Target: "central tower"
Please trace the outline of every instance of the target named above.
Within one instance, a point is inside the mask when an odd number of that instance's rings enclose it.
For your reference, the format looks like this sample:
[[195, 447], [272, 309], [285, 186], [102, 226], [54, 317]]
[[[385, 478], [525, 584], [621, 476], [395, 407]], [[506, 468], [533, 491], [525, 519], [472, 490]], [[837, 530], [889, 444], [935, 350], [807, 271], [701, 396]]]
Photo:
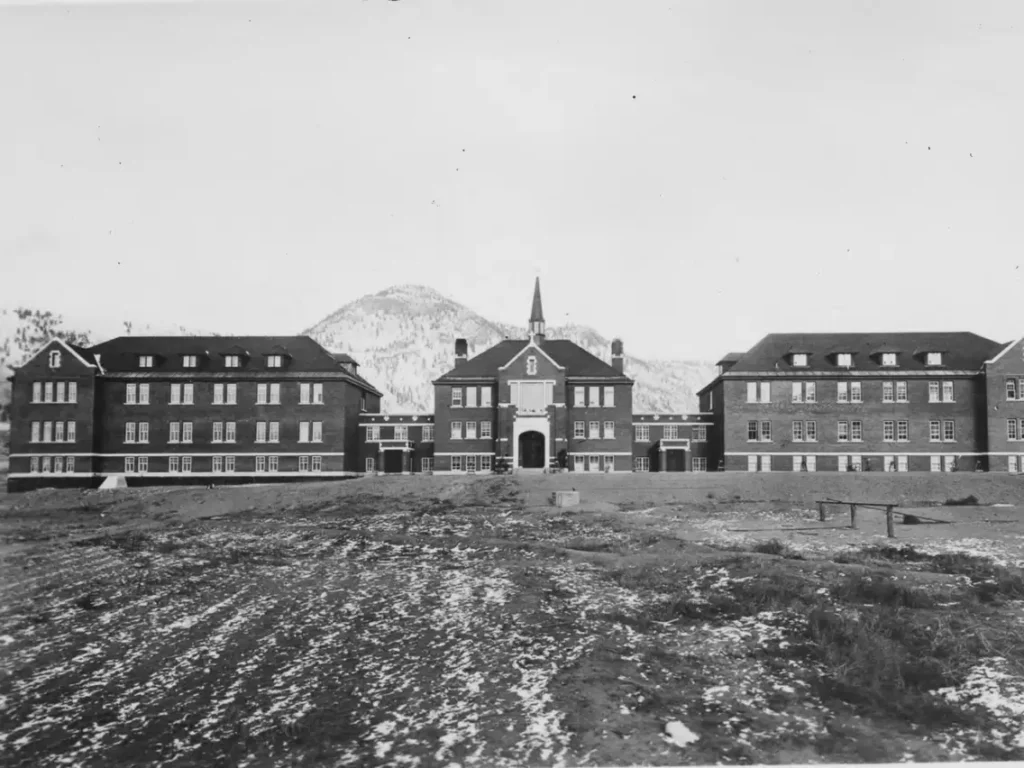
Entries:
[[545, 337], [545, 323], [543, 315], [540, 289], [539, 276], [535, 281], [535, 286], [529, 323], [529, 334], [530, 338], [534, 343], [539, 344], [543, 342]]

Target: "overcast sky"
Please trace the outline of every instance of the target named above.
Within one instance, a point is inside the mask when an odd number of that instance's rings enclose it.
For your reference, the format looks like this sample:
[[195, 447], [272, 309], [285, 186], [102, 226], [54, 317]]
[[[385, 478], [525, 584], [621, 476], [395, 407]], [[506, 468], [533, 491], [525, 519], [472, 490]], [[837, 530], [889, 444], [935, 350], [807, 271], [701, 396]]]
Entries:
[[650, 356], [713, 359], [773, 331], [972, 330], [1004, 342], [1024, 332], [1024, 2], [922, 2], [551, 0], [336, 0], [332, 2], [23, 3], [0, 2], [0, 306], [30, 305], [81, 317], [100, 315], [239, 333], [296, 333], [351, 300], [398, 283], [426, 283], [493, 319], [526, 324], [534, 275], [541, 274], [548, 324], [571, 320], [623, 337], [630, 352]]

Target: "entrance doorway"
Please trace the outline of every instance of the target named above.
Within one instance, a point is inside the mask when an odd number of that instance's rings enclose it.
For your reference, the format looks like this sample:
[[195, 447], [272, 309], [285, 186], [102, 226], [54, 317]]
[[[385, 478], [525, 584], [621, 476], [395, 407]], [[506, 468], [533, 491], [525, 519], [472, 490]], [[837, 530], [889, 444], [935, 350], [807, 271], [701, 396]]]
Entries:
[[523, 468], [533, 468], [542, 469], [546, 467], [545, 437], [538, 431], [529, 431], [521, 434], [518, 443], [519, 466]]
[[400, 474], [403, 470], [403, 452], [395, 450], [388, 450], [383, 452], [383, 471], [386, 473], [396, 473]]
[[664, 471], [673, 472], [680, 472], [685, 471], [685, 451], [681, 450], [668, 450], [664, 452], [666, 466]]

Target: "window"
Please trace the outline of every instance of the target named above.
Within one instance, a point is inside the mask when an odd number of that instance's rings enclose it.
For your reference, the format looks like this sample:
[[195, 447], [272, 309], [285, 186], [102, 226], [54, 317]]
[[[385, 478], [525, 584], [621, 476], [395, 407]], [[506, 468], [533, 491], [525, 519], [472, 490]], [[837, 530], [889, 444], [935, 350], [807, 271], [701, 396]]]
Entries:
[[477, 401], [478, 387], [466, 387], [466, 407], [477, 407]]
[[268, 470], [271, 472], [277, 472], [279, 468], [279, 456], [273, 455], [268, 457], [268, 464], [269, 462]]
[[1018, 423], [1016, 419], [1007, 419], [1007, 439], [1010, 441], [1017, 441], [1021, 439], [1021, 434], [1018, 428]]
[[694, 442], [703, 442], [707, 440], [707, 427], [703, 425], [693, 427], [692, 434]]
[[614, 386], [604, 386], [604, 407], [614, 407], [615, 403], [614, 390]]
[[52, 437], [53, 431], [52, 422], [47, 421], [43, 423], [43, 442], [47, 443], [52, 442]]
[[483, 472], [490, 472], [492, 469], [492, 457], [488, 455], [479, 457], [480, 470]]
[[792, 423], [792, 440], [795, 442], [802, 442], [805, 440], [804, 433], [804, 425], [802, 421], [796, 421]]
[[269, 400], [270, 404], [280, 404], [280, 383], [273, 383], [269, 385]]
[[180, 443], [180, 422], [171, 422], [169, 425], [169, 432], [168, 443]]
[[895, 442], [895, 421], [888, 420], [883, 422], [883, 440], [887, 442]]
[[852, 367], [852, 353], [838, 353], [837, 356], [837, 366], [849, 368]]
[[427, 424], [422, 426], [422, 441], [426, 442], [434, 440], [434, 425], [430, 424]]
[[223, 473], [223, 456], [212, 456], [212, 472], [217, 473]]
[[77, 403], [77, 382], [68, 382], [68, 403]]
[[37, 403], [42, 401], [42, 384], [39, 382], [34, 382], [32, 388], [32, 402]]
[[39, 458], [34, 456], [30, 458], [30, 473], [37, 473], [39, 470]]
[[181, 404], [181, 384], [170, 384], [169, 404]]
[[[150, 404], [150, 383], [143, 383], [139, 385], [138, 400], [139, 404]], [[187, 385], [190, 387], [193, 385]], [[191, 400], [187, 401], [191, 403]]]
[[232, 443], [236, 441], [236, 422], [225, 422], [225, 442]]
[[313, 472], [322, 472], [322, 457], [318, 455], [311, 456], [311, 468]]
[[[324, 398], [323, 383], [315, 383], [313, 386], [313, 400], [314, 404], [324, 404]], [[363, 397], [361, 409], [365, 411], [365, 396]]]
[[574, 431], [573, 435], [574, 439], [586, 439], [586, 425], [584, 421], [574, 421]]
[[614, 439], [614, 421], [605, 421], [603, 424], [603, 435], [604, 439]]
[[862, 386], [860, 381], [850, 382], [850, 403], [862, 403]]
[[54, 368], [59, 368], [61, 364], [61, 355], [60, 351], [56, 350], [52, 350], [49, 354], [49, 367]]
[[137, 384], [127, 384], [126, 389], [125, 404], [137, 404]]
[[772, 468], [771, 461], [772, 457], [769, 455], [760, 455], [760, 471], [765, 472], [770, 472]]
[[182, 400], [183, 404], [194, 404], [194, 383], [185, 383], [183, 386], [183, 396]]
[[900, 403], [908, 403], [908, 386], [906, 381], [898, 381], [896, 384], [896, 401]]
[[758, 402], [757, 389], [757, 382], [747, 382], [747, 403], [754, 403]]
[[792, 471], [797, 472], [803, 470], [805, 466], [804, 457], [800, 455], [792, 455]]
[[936, 442], [941, 441], [941, 426], [940, 421], [935, 420], [929, 422], [929, 440], [932, 442]]
[[372, 425], [367, 427], [367, 441], [380, 441], [380, 429], [379, 425]]
[[59, 403], [65, 401], [66, 386], [65, 382], [56, 382], [56, 392], [55, 401]]
[[451, 467], [452, 471], [463, 471], [463, 456], [451, 456]]
[[360, 411], [364, 412], [367, 410], [366, 405], [366, 395], [362, 394], [360, 397]]
[[168, 471], [174, 473], [179, 472], [180, 464], [179, 457], [175, 456], [171, 456], [168, 461]]
[[897, 441], [902, 442], [909, 442], [909, 422], [906, 420], [901, 420], [897, 422]]
[[224, 384], [218, 384], [213, 384], [213, 390], [212, 401], [214, 405], [224, 404]]
[[816, 382], [805, 382], [805, 401], [808, 403], [816, 403]]
[[140, 355], [138, 358], [138, 362], [139, 368], [153, 368], [153, 355]]
[[68, 473], [73, 473], [75, 470], [75, 457], [71, 456], [65, 458], [65, 471]]
[[[634, 471], [639, 472], [649, 472], [649, 457], [634, 457]], [[576, 458], [582, 458], [581, 456]]]
[[600, 422], [596, 421], [592, 421], [588, 423], [588, 437], [591, 439], [600, 439]]
[[267, 368], [282, 368], [282, 355], [267, 355]]
[[806, 421], [805, 424], [806, 441], [811, 442], [817, 442], [816, 421]]
[[[1018, 464], [1017, 457], [1013, 455], [1008, 456], [1008, 463], [1007, 465], [1009, 473], [1013, 474], [1017, 473], [1018, 469]], [[1024, 457], [1021, 458], [1024, 459]]]
[[692, 462], [692, 471], [697, 472], [707, 472], [707, 461], [706, 457], [693, 457]]
[[935, 472], [941, 471], [941, 456], [934, 455], [930, 457], [930, 471]]
[[214, 422], [212, 432], [212, 442], [218, 443], [223, 442], [223, 422]]
[[[138, 443], [149, 443], [149, 422], [138, 422]], [[191, 442], [191, 423], [189, 423], [189, 438], [187, 442]]]
[[602, 469], [606, 472], [610, 472], [614, 471], [615, 467], [614, 456], [603, 456], [602, 459]]
[[466, 471], [468, 472], [475, 473], [476, 471], [477, 457], [472, 455], [466, 457]]
[[370, 473], [375, 471], [375, 459], [371, 457], [365, 458], [365, 472]]
[[125, 426], [125, 432], [124, 443], [134, 443], [136, 438], [136, 425], [132, 422], [128, 422]]
[[760, 382], [760, 403], [771, 403], [770, 382]]
[[46, 382], [44, 386], [44, 402], [49, 403], [54, 402], [54, 387], [53, 382]]
[[856, 442], [861, 442], [863, 438], [862, 433], [862, 421], [851, 421], [850, 426], [851, 441]]
[[471, 440], [476, 439], [477, 435], [477, 425], [475, 421], [467, 421], [465, 424], [465, 438]]
[[135, 457], [125, 457], [124, 462], [124, 473], [135, 473]]
[[887, 454], [884, 458], [884, 463], [883, 467], [885, 472], [894, 472], [896, 469], [896, 464], [895, 457]]
[[181, 443], [192, 443], [192, 433], [193, 427], [192, 422], [182, 422]]
[[181, 460], [181, 464], [182, 472], [187, 473], [191, 473], [192, 469], [192, 456], [184, 456]]
[[267, 404], [267, 384], [263, 383], [259, 383], [257, 386], [257, 397], [256, 404]]
[[908, 472], [908, 457], [905, 455], [897, 456], [897, 471], [902, 472]]
[[526, 362], [526, 371], [527, 375], [537, 375], [537, 358], [534, 356], [528, 356]]
[[894, 394], [894, 382], [887, 381], [882, 383], [882, 401], [885, 403], [892, 403], [895, 401]]
[[484, 386], [480, 388], [480, 407], [492, 407], [492, 388], [489, 386]]
[[846, 421], [839, 421], [837, 431], [837, 441], [842, 442], [849, 442], [849, 423]]
[[63, 473], [63, 457], [59, 456], [53, 458], [54, 466], [54, 472], [59, 473]]
[[226, 403], [232, 405], [237, 404], [237, 384], [231, 383], [226, 385]]
[[266, 472], [266, 457], [261, 455], [256, 457], [256, 461], [255, 472]]
[[667, 424], [663, 426], [663, 439], [667, 439], [672, 440], [678, 439], [678, 425], [669, 425]]
[[225, 456], [225, 472], [235, 472], [235, 456]]
[[67, 422], [66, 437], [66, 442], [76, 442], [76, 422], [74, 421]]
[[197, 368], [197, 356], [193, 355], [183, 355], [183, 368]]
[[225, 368], [236, 368], [240, 367], [240, 356], [236, 355], [225, 355]]
[[928, 352], [926, 358], [926, 364], [930, 366], [938, 366], [942, 365], [942, 353], [938, 352]]
[[451, 421], [451, 439], [462, 439], [462, 421]]
[[891, 352], [887, 352], [882, 354], [882, 366], [891, 367], [895, 367], [897, 364], [897, 357], [896, 353]]
[[954, 402], [954, 390], [952, 381], [943, 381], [942, 384], [943, 402]]
[[929, 381], [929, 402], [932, 403], [936, 402], [940, 402], [939, 389], [939, 383], [935, 381]]
[[51, 457], [45, 455], [42, 459], [42, 472], [47, 473], [51, 472]]
[[1006, 385], [1006, 400], [1013, 401], [1017, 399], [1016, 379], [1008, 378], [1005, 383]]
[[280, 423], [276, 421], [268, 422], [268, 442], [277, 443], [280, 441]]
[[461, 387], [452, 387], [451, 392], [451, 407], [462, 407], [463, 401], [463, 391]]
[[492, 425], [490, 421], [480, 421], [480, 438], [492, 438]]
[[394, 425], [394, 439], [399, 440], [408, 440], [408, 425]]
[[574, 407], [585, 407], [586, 404], [585, 399], [585, 388], [581, 386], [576, 386], [574, 389]]
[[841, 403], [845, 403], [849, 402], [849, 386], [848, 382], [837, 382], [837, 402]]
[[312, 442], [317, 443], [323, 442], [323, 421], [316, 421], [312, 423]]
[[[649, 425], [635, 425], [635, 438], [637, 442], [646, 442], [650, 440], [649, 429]], [[582, 422], [577, 422], [577, 423], [582, 430]]]
[[792, 365], [795, 367], [806, 367], [808, 364], [808, 357], [807, 353], [794, 353], [792, 356]]
[[756, 472], [758, 465], [758, 457], [755, 455], [748, 455], [747, 472]]
[[600, 387], [594, 386], [590, 386], [588, 393], [588, 404], [590, 408], [600, 407]]
[[309, 472], [309, 457], [304, 455], [299, 457], [299, 463], [298, 472]]
[[596, 455], [590, 455], [586, 458], [588, 459], [587, 466], [587, 471], [594, 472], [598, 472], [600, 469], [600, 457]]
[[267, 422], [256, 422], [256, 442], [261, 443], [265, 443], [267, 438]]
[[748, 421], [748, 434], [747, 441], [758, 441], [758, 421]]
[[425, 457], [421, 459], [421, 471], [425, 473], [433, 471], [433, 457]]
[[299, 431], [298, 442], [303, 443], [309, 442], [310, 428], [310, 422], [299, 422]]
[[803, 384], [800, 382], [792, 382], [792, 395], [791, 402], [795, 403], [799, 403], [803, 402]]
[[955, 435], [955, 422], [951, 420], [945, 420], [943, 423], [943, 442], [955, 442], [956, 438]]
[[40, 422], [36, 421], [31, 423], [31, 433], [30, 442], [37, 443], [35, 442], [40, 442]]
[[64, 422], [55, 422], [54, 442], [63, 442], [64, 438]]

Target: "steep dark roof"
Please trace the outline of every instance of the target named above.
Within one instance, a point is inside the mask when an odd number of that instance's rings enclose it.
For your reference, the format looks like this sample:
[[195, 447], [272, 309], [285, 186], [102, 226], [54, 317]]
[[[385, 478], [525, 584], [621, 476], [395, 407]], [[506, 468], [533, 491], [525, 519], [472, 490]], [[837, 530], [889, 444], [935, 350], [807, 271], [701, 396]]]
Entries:
[[[978, 371], [1003, 345], [970, 332], [940, 332], [935, 333], [831, 333], [769, 334], [739, 358], [727, 374], [781, 371], [827, 371], [846, 370], [837, 366], [831, 356], [840, 352], [853, 353], [853, 370], [963, 370]], [[788, 355], [795, 349], [808, 352], [808, 366], [791, 367]], [[898, 368], [881, 366], [880, 351], [898, 352]], [[943, 352], [943, 365], [938, 367], [925, 365], [925, 352]]]
[[721, 364], [726, 363], [735, 362], [742, 358], [745, 353], [743, 352], [730, 352], [721, 358], [716, 364]]
[[[573, 342], [566, 340], [546, 340], [539, 347], [557, 363], [565, 368], [566, 377], [602, 377], [627, 382], [632, 380], [618, 372], [608, 364]], [[448, 371], [436, 380], [438, 382], [460, 380], [466, 378], [497, 378], [499, 367], [505, 365], [529, 343], [525, 340], [504, 340], [482, 352], [459, 366]]]
[[544, 322], [541, 300], [539, 277], [537, 277], [535, 283], [535, 287], [530, 318], [529, 322], [532, 323], [536, 321]]
[[214, 336], [210, 337], [190, 336], [121, 336], [96, 345], [84, 351], [83, 357], [93, 363], [98, 354], [103, 369], [108, 372], [139, 372], [137, 355], [154, 355], [153, 372], [185, 372], [182, 355], [200, 355], [204, 357], [200, 369], [209, 372], [239, 372], [238, 368], [226, 368], [224, 355], [244, 352], [251, 356], [240, 369], [267, 371], [262, 356], [269, 354], [285, 354], [291, 357], [286, 370], [290, 372], [337, 372], [352, 379], [377, 394], [381, 394], [363, 378], [343, 370], [338, 360], [309, 336], [256, 336], [236, 337]]
[[349, 363], [358, 365], [356, 360], [346, 353], [340, 352], [332, 352], [331, 355], [337, 362], [342, 363]]

